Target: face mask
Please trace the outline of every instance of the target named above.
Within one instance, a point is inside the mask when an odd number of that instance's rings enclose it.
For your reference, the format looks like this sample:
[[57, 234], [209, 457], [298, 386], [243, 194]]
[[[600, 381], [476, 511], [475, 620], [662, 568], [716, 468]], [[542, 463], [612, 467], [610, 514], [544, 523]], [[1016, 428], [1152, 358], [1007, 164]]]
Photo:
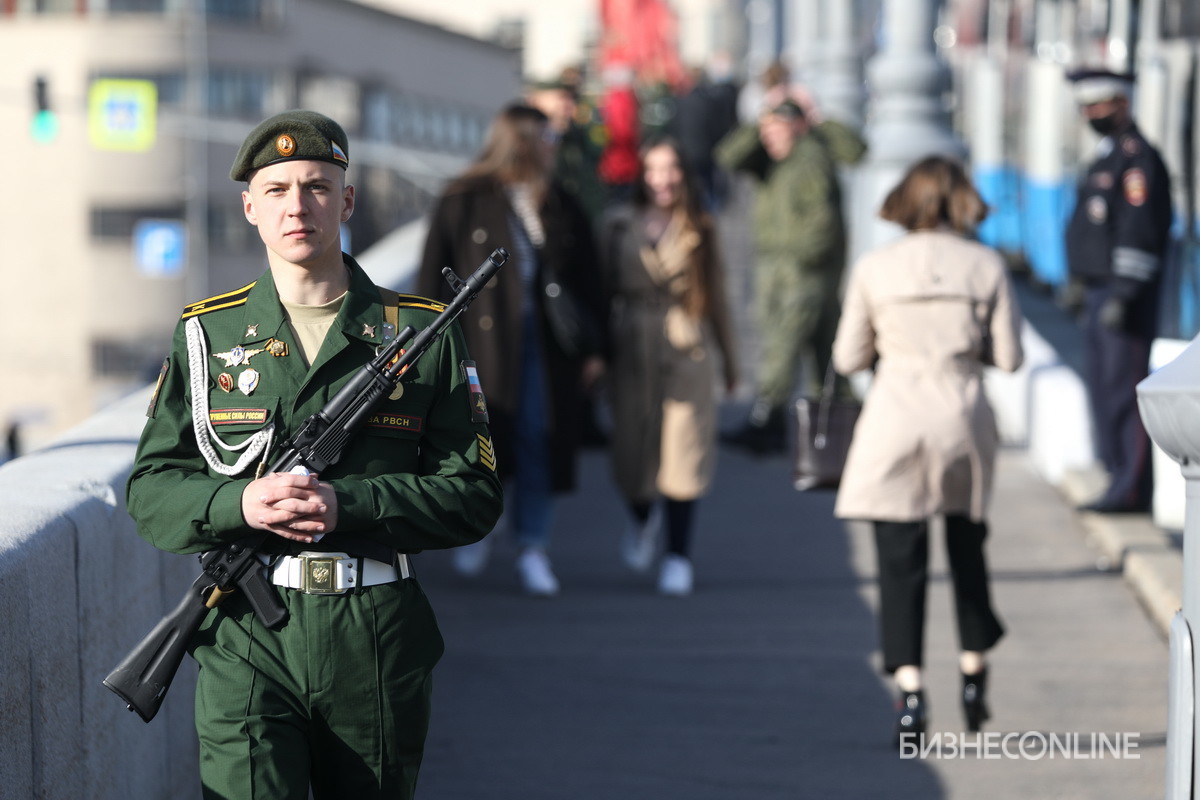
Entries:
[[1096, 118], [1089, 118], [1088, 122], [1091, 128], [1098, 134], [1102, 136], [1107, 136], [1114, 132], [1117, 127], [1117, 114], [1115, 112], [1105, 116]]

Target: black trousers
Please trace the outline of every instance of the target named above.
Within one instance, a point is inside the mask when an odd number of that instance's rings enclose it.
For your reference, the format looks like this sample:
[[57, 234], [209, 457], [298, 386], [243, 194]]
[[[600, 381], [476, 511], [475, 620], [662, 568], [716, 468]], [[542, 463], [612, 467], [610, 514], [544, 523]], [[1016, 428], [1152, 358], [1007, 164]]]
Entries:
[[[874, 526], [880, 589], [880, 622], [884, 669], [890, 674], [903, 665], [922, 666], [929, 556], [929, 527], [927, 521], [905, 522], [875, 521]], [[947, 515], [945, 540], [952, 581], [960, 648], [966, 651], [987, 651], [1003, 636], [1003, 626], [992, 608], [984, 547], [988, 530], [986, 523], [974, 522], [962, 515]]]
[[1136, 385], [1149, 374], [1150, 351], [1154, 336], [1153, 311], [1144, 300], [1130, 304], [1127, 328], [1117, 331], [1106, 328], [1099, 320], [1099, 311], [1112, 292], [1106, 286], [1087, 290], [1085, 335], [1086, 355], [1086, 384], [1092, 413], [1096, 454], [1110, 476], [1110, 483], [1101, 504], [1134, 510], [1147, 508], [1151, 502], [1153, 487], [1150, 440], [1143, 426], [1137, 404]]

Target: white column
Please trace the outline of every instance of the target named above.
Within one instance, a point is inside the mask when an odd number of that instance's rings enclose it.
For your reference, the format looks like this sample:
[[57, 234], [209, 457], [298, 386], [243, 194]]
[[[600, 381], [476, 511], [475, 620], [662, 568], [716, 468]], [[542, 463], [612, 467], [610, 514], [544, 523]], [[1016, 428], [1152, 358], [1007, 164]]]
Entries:
[[784, 48], [785, 58], [792, 71], [793, 79], [804, 84], [819, 98], [824, 77], [822, 73], [822, 54], [823, 50], [821, 26], [823, 0], [788, 0], [784, 10], [786, 38]]
[[856, 11], [861, 4], [852, 0], [823, 0], [821, 35], [824, 43], [821, 53], [822, 75], [818, 93], [821, 107], [826, 116], [856, 127], [861, 127], [863, 120], [864, 97], [862, 64], [855, 34]]
[[949, 86], [949, 70], [936, 56], [933, 37], [939, 0], [884, 0], [882, 11], [883, 32], [880, 51], [866, 66], [871, 117], [865, 133], [870, 147], [867, 164], [861, 169], [859, 199], [852, 252], [857, 253], [883, 243], [898, 233], [896, 226], [876, 220], [875, 213], [887, 192], [899, 181], [907, 167], [924, 156], [937, 153], [963, 157], [965, 148], [951, 129], [949, 116], [943, 100], [943, 93]]

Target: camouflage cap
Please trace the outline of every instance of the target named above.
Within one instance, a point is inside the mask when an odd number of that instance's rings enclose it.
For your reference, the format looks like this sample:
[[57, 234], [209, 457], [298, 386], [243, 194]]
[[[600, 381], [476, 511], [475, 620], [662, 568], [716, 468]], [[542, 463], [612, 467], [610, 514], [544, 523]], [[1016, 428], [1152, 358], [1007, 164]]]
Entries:
[[805, 118], [805, 113], [802, 107], [795, 100], [788, 98], [779, 103], [770, 109], [769, 114], [791, 120]]
[[290, 110], [276, 115], [260, 123], [245, 139], [234, 161], [230, 174], [234, 181], [248, 181], [253, 172], [271, 164], [294, 160], [311, 160], [328, 162], [348, 168], [348, 142], [345, 132], [339, 124], [323, 114], [306, 110]]

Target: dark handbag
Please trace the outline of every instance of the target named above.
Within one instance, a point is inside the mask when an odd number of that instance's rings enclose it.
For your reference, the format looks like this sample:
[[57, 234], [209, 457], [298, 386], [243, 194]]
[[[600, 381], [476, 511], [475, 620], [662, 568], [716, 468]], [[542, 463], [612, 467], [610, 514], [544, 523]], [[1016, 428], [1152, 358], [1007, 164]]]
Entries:
[[596, 323], [589, 312], [583, 307], [567, 286], [551, 274], [547, 273], [543, 288], [543, 307], [552, 336], [564, 354], [572, 358], [578, 358], [599, 352], [600, 343]]
[[831, 366], [827, 371], [820, 398], [799, 398], [794, 407], [795, 439], [793, 483], [797, 491], [836, 488], [840, 482], [855, 425], [861, 410], [861, 402], [834, 397], [835, 377]]

